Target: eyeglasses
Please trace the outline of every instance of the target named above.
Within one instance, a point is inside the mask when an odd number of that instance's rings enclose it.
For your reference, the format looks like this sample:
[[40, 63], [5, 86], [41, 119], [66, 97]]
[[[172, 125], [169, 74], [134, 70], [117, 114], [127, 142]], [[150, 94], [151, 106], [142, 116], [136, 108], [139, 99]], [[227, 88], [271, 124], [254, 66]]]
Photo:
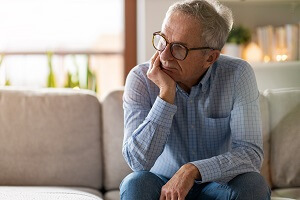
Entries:
[[213, 48], [209, 47], [190, 48], [188, 48], [182, 44], [178, 43], [169, 43], [166, 38], [162, 35], [160, 31], [153, 33], [152, 43], [154, 48], [159, 51], [164, 51], [168, 44], [170, 44], [170, 50], [173, 57], [178, 60], [184, 60], [187, 56], [189, 51], [196, 50], [200, 50], [209, 49], [214, 50]]

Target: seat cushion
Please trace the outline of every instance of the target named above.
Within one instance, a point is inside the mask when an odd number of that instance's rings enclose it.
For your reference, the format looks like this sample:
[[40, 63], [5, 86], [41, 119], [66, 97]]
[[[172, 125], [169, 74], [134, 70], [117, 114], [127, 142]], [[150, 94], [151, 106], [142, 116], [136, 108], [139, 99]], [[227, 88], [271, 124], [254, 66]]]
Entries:
[[36, 199], [47, 200], [55, 200], [59, 199], [68, 200], [103, 200], [102, 195], [101, 193], [96, 190], [95, 190], [88, 188], [56, 187], [33, 187], [23, 186], [25, 187], [17, 186], [13, 186], [9, 187], [5, 186], [0, 186], [0, 199], [3, 200], [21, 200], [28, 199], [32, 200]]
[[105, 193], [104, 198], [106, 200], [119, 200], [120, 198], [120, 194], [119, 190], [111, 190], [113, 191], [109, 191]]
[[279, 188], [300, 187], [300, 159], [295, 158], [295, 155], [300, 155], [300, 147], [299, 149], [300, 139], [299, 135], [300, 131], [300, 125], [299, 121], [300, 117], [300, 88], [295, 88], [293, 89], [269, 90], [267, 97], [269, 101], [269, 105], [271, 134], [271, 150], [270, 159], [271, 177], [274, 188]]
[[277, 197], [293, 199], [300, 199], [300, 187], [298, 188], [290, 188], [280, 189], [276, 189], [272, 191], [272, 200], [273, 200], [273, 197]]
[[102, 169], [100, 131], [100, 103], [94, 93], [85, 90], [59, 89], [39, 89], [9, 88], [0, 88], [0, 185], [15, 185], [54, 186], [58, 185], [87, 187], [98, 188], [102, 188]]

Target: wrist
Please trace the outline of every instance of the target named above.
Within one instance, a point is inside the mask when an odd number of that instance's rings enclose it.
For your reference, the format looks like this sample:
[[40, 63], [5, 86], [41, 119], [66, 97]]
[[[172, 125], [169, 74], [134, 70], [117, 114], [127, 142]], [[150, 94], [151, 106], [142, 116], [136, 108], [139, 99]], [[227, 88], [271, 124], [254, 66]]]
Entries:
[[200, 173], [198, 169], [195, 165], [191, 163], [188, 163], [184, 165], [186, 169], [190, 175], [192, 177], [193, 177], [194, 180], [201, 180], [202, 178]]
[[166, 88], [161, 88], [160, 91], [159, 97], [165, 101], [171, 104], [174, 104], [175, 99], [176, 87], [168, 87]]

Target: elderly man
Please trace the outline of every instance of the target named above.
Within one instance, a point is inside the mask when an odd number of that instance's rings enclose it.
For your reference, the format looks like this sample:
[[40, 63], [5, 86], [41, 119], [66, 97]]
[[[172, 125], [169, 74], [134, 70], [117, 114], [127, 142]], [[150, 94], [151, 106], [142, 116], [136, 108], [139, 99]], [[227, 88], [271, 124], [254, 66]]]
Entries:
[[232, 18], [231, 11], [217, 2], [202, 0], [195, 0], [176, 3], [170, 7], [163, 22], [161, 31], [153, 33], [153, 46], [157, 50], [150, 62], [136, 66], [127, 77], [124, 95], [125, 129], [123, 148], [123, 157], [134, 172], [127, 176], [121, 184], [120, 191], [121, 199], [139, 200], [154, 199], [256, 199], [270, 199], [270, 190], [259, 172], [263, 158], [261, 127], [258, 99], [259, 95], [254, 74], [249, 64], [241, 59], [220, 55], [220, 51], [224, 45], [232, 26]]

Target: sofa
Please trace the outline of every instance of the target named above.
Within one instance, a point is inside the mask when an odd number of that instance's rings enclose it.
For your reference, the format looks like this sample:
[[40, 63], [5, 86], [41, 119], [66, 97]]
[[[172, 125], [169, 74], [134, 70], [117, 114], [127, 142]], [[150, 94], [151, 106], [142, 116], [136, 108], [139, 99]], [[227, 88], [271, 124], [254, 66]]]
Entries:
[[[97, 98], [96, 94], [87, 90], [57, 89], [30, 89], [10, 87], [0, 87], [0, 200], [38, 199], [45, 200], [59, 199], [98, 200], [102, 199], [109, 200], [119, 199], [119, 185], [124, 177], [131, 172], [123, 158], [121, 152], [123, 137], [123, 119], [122, 98], [123, 92], [122, 88], [112, 92], [103, 98]], [[262, 173], [272, 188], [272, 199], [300, 199], [300, 88], [287, 88], [261, 91], [260, 100], [265, 156]]]
[[300, 80], [299, 76], [300, 72], [300, 61], [291, 61], [287, 62], [274, 62], [270, 63], [256, 62], [250, 63], [254, 71], [256, 77], [258, 88], [259, 90], [263, 91], [267, 89], [287, 88], [294, 87], [300, 87]]

